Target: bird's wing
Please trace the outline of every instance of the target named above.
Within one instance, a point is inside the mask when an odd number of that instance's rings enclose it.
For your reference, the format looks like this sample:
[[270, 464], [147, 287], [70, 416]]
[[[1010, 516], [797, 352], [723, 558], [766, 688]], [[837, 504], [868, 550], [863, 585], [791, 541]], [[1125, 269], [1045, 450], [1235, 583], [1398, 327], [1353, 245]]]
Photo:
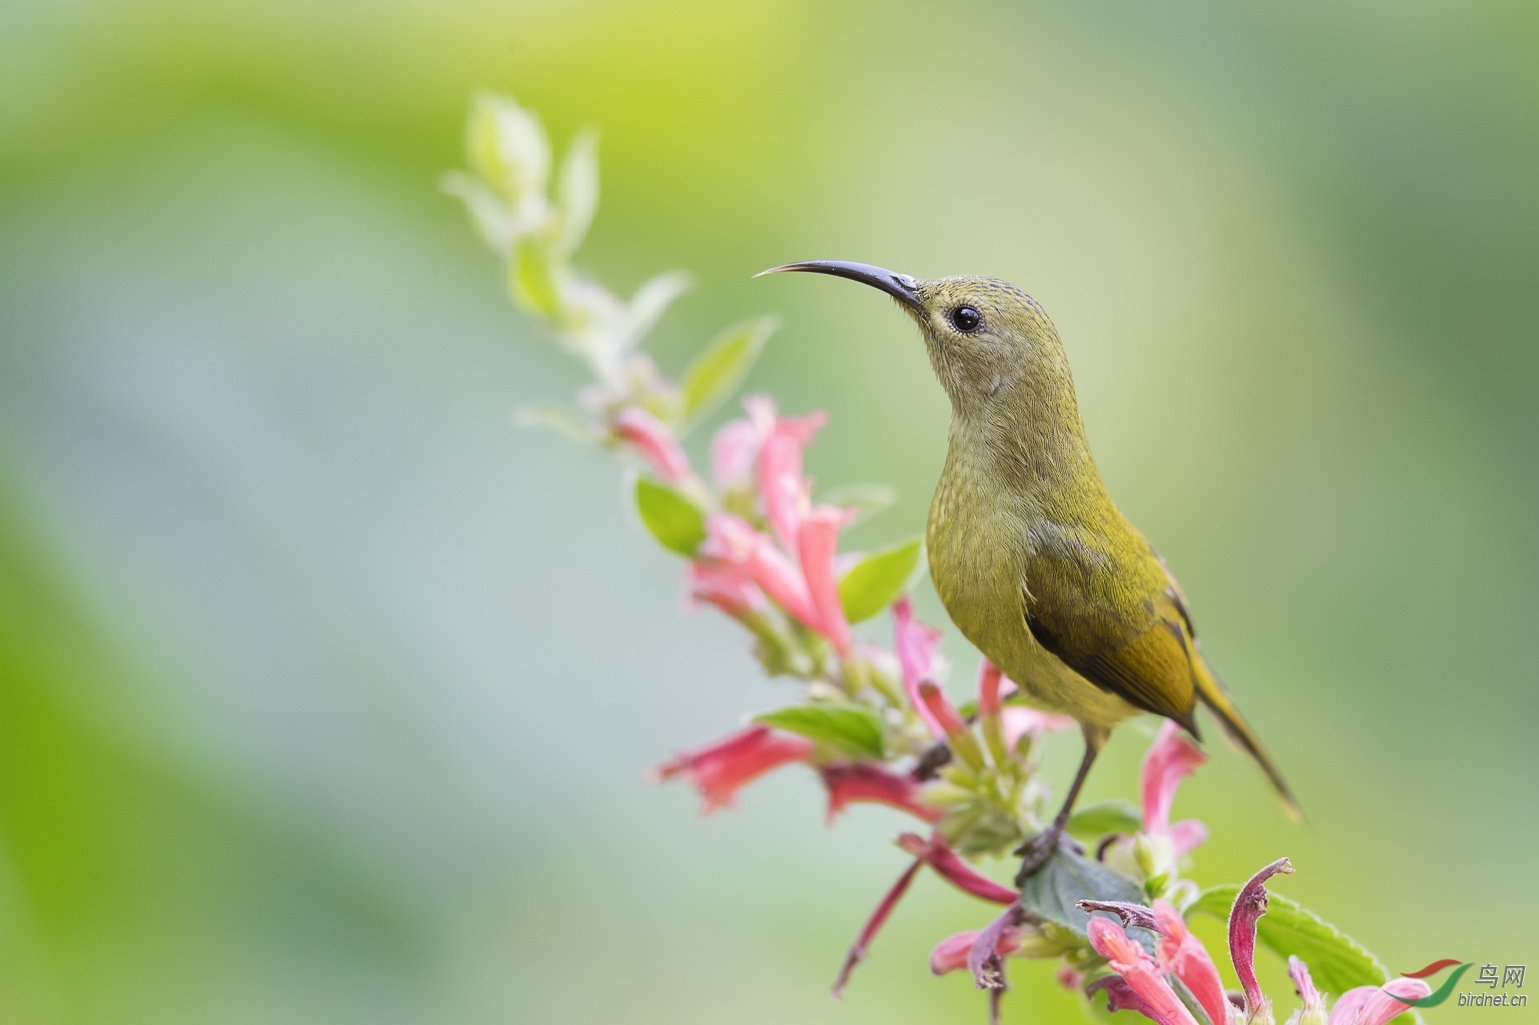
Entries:
[[1140, 708], [1174, 720], [1196, 736], [1197, 656], [1183, 600], [1151, 553], [1114, 572], [1086, 565], [1072, 549], [1042, 553], [1032, 561], [1028, 580], [1022, 590], [1026, 624], [1036, 642], [1090, 682]]

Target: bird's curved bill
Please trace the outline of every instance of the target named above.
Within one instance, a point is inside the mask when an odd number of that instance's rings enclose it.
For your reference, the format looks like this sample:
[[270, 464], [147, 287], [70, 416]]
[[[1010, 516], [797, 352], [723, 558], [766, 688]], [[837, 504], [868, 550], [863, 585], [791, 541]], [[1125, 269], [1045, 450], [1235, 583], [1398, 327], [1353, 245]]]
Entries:
[[857, 262], [828, 260], [824, 261], [806, 261], [774, 267], [761, 272], [754, 277], [775, 273], [790, 272], [808, 272], [832, 275], [860, 282], [885, 292], [912, 309], [920, 309], [921, 302], [917, 294], [918, 281], [908, 275], [897, 273], [872, 265]]

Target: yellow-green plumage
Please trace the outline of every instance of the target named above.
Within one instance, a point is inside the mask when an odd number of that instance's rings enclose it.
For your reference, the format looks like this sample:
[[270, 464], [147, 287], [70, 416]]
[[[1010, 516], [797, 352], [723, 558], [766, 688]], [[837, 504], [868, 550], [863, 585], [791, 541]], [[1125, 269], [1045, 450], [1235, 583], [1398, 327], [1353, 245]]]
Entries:
[[921, 328], [934, 371], [951, 402], [948, 456], [930, 507], [927, 541], [932, 579], [949, 615], [965, 636], [1019, 685], [1035, 705], [1074, 716], [1084, 727], [1088, 756], [1057, 824], [1060, 829], [1091, 761], [1113, 727], [1141, 710], [1163, 715], [1197, 735], [1196, 703], [1207, 704], [1230, 734], [1258, 761], [1293, 813], [1297, 807], [1283, 778], [1202, 658], [1183, 593], [1161, 558], [1111, 502], [1088, 447], [1065, 352], [1055, 328], [1038, 303], [1019, 288], [997, 279], [965, 276], [923, 281], [860, 264], [821, 261], [776, 268], [834, 274], [871, 284], [894, 296]]

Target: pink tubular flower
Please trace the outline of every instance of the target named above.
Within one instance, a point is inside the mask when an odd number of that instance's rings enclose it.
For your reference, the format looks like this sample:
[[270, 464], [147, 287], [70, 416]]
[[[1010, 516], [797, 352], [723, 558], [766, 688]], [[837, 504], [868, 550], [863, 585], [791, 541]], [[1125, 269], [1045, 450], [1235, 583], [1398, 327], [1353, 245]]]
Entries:
[[1290, 1025], [1296, 1021], [1297, 1025], [1327, 1025], [1327, 1018], [1325, 1012], [1325, 999], [1314, 985], [1306, 963], [1296, 956], [1289, 955], [1288, 964], [1288, 971], [1303, 1005], [1302, 1009], [1294, 1018], [1290, 1018]]
[[823, 766], [819, 770], [829, 798], [827, 822], [831, 825], [839, 813], [850, 804], [862, 802], [879, 803], [910, 813], [927, 822], [934, 823], [942, 817], [942, 810], [919, 803], [918, 797], [921, 784], [910, 775], [899, 775], [875, 764], [842, 764]]
[[1212, 1025], [1226, 1025], [1230, 1007], [1217, 969], [1202, 943], [1189, 932], [1182, 917], [1171, 904], [1163, 900], [1156, 900], [1152, 906], [1155, 925], [1161, 936], [1157, 946], [1158, 961], [1163, 969], [1173, 972], [1183, 982], [1207, 1014]]
[[1079, 723], [1070, 716], [1044, 712], [1037, 709], [1019, 705], [1004, 705], [1000, 712], [1006, 748], [1013, 749], [1022, 737], [1028, 735], [1035, 737], [1044, 735], [1048, 733], [1076, 728]]
[[1228, 921], [1228, 939], [1231, 959], [1246, 996], [1246, 1023], [1264, 1022], [1269, 1024], [1272, 1020], [1270, 1002], [1263, 995], [1254, 971], [1254, 959], [1257, 923], [1268, 907], [1268, 895], [1264, 883], [1272, 876], [1279, 873], [1293, 873], [1293, 868], [1287, 858], [1282, 858], [1260, 870], [1242, 887], [1232, 907]]
[[615, 434], [636, 448], [647, 460], [662, 479], [671, 484], [678, 484], [692, 473], [687, 457], [669, 429], [651, 412], [640, 406], [630, 405], [620, 409], [613, 417], [613, 429]]
[[691, 603], [709, 603], [735, 618], [763, 608], [766, 602], [763, 593], [753, 581], [736, 571], [693, 561], [688, 568], [688, 577]]
[[1124, 1006], [1131, 1004], [1142, 1013], [1163, 1025], [1197, 1025], [1196, 1020], [1161, 975], [1160, 970], [1142, 946], [1129, 938], [1123, 928], [1107, 918], [1091, 917], [1087, 930], [1092, 947], [1110, 961], [1110, 966], [1121, 978], [1137, 1001], [1119, 1000]]
[[706, 517], [707, 537], [700, 550], [702, 556], [724, 570], [734, 570], [752, 580], [773, 600], [790, 614], [812, 629], [819, 629], [820, 618], [800, 572], [773, 543], [771, 539], [737, 516], [719, 511]]
[[1431, 987], [1423, 979], [1397, 978], [1381, 986], [1364, 986], [1349, 990], [1339, 998], [1329, 1017], [1329, 1025], [1384, 1025], [1395, 1017], [1409, 1009], [1410, 1005], [1395, 998], [1418, 999], [1430, 995]]
[[650, 777], [655, 781], [665, 781], [681, 774], [686, 775], [703, 799], [701, 814], [708, 815], [719, 809], [733, 807], [736, 791], [753, 780], [781, 766], [807, 759], [813, 748], [813, 742], [803, 737], [778, 734], [761, 724], [740, 731], [713, 743], [681, 754], [652, 770]]
[[918, 686], [921, 680], [934, 678], [936, 674], [936, 652], [942, 635], [940, 631], [921, 624], [914, 619], [911, 600], [906, 596], [893, 604], [892, 611], [894, 626], [894, 648], [899, 660], [905, 692], [920, 718], [937, 740], [945, 739], [945, 730], [930, 712], [919, 695]]
[[922, 680], [917, 688], [922, 706], [929, 710], [930, 715], [940, 726], [953, 754], [975, 769], [983, 769], [984, 763], [981, 748], [977, 739], [937, 685], [929, 680]]
[[831, 991], [833, 999], [842, 999], [843, 992], [855, 967], [867, 957], [869, 947], [893, 909], [909, 887], [913, 879], [924, 862], [924, 858], [916, 858], [912, 864], [904, 871], [881, 900], [868, 919], [847, 955]]
[[1208, 759], [1180, 730], [1174, 722], [1167, 720], [1162, 723], [1154, 741], [1144, 758], [1141, 776], [1144, 833], [1151, 838], [1169, 838], [1173, 856], [1177, 857], [1188, 852], [1206, 840], [1208, 833], [1204, 824], [1194, 819], [1171, 824], [1169, 820], [1172, 804], [1181, 779], [1191, 774]]
[[803, 475], [803, 450], [827, 420], [827, 414], [820, 411], [800, 417], [784, 417], [778, 419], [760, 447], [758, 457], [759, 489], [766, 517], [775, 536], [786, 551], [796, 551], [799, 522], [810, 504], [810, 489]]
[[1017, 892], [981, 875], [969, 866], [956, 854], [938, 833], [927, 840], [912, 832], [899, 835], [898, 846], [928, 864], [945, 879], [964, 891], [985, 900], [1007, 905], [1015, 903]]
[[831, 506], [820, 505], [811, 509], [799, 525], [797, 549], [805, 582], [818, 618], [817, 630], [827, 638], [841, 657], [847, 657], [852, 649], [853, 639], [839, 593], [836, 563], [839, 532], [850, 517], [849, 513]]
[[[969, 930], [947, 937], [935, 946], [930, 954], [929, 963], [932, 973], [939, 976], [968, 966], [969, 952], [984, 930]], [[994, 946], [994, 953], [1001, 957], [1007, 956], [1020, 948], [1024, 942], [1022, 929], [1007, 926], [1002, 931]]]
[[774, 426], [776, 412], [774, 402], [766, 396], [747, 396], [741, 401], [748, 417], [730, 421], [719, 428], [713, 440], [711, 452], [713, 477], [718, 488], [725, 491], [743, 486], [750, 482], [761, 446]]

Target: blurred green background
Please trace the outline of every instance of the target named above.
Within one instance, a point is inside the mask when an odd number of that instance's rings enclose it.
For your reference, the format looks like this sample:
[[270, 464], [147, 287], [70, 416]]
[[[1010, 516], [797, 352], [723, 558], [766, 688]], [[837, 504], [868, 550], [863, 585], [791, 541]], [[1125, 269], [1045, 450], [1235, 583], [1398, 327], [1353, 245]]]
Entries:
[[[945, 407], [911, 327], [879, 296], [844, 282], [748, 277], [787, 259], [848, 257], [927, 277], [971, 271], [1013, 279], [1042, 300], [1066, 337], [1091, 438], [1113, 494], [1182, 575], [1210, 654], [1292, 778], [1312, 822], [1290, 827], [1254, 769], [1221, 745], [1176, 806], [1213, 827], [1196, 878], [1229, 882], [1286, 853], [1299, 872], [1279, 884], [1404, 971], [1443, 958], [1531, 962], [1539, 903], [1525, 877], [1536, 852], [1539, 430], [1539, 11], [1532, 3], [889, 3], [83, 2], [4, 0], [0, 47], [0, 1021], [52, 1023], [906, 1022], [983, 1019], [983, 1001], [961, 975], [932, 979], [923, 959], [935, 939], [984, 920], [988, 909], [923, 878], [838, 1006], [825, 991], [864, 914], [900, 868], [896, 813], [861, 807], [828, 831], [811, 774], [790, 770], [747, 791], [740, 811], [700, 821], [688, 791], [645, 786], [644, 767], [782, 700], [724, 621], [681, 614], [679, 571], [625, 512], [615, 469], [601, 454], [511, 424], [516, 404], [571, 394], [579, 368], [537, 341], [505, 299], [496, 264], [434, 177], [460, 161], [461, 122], [472, 90], [505, 89], [543, 113], [559, 144], [585, 123], [603, 128], [600, 218], [578, 262], [623, 292], [661, 269], [694, 269], [700, 286], [663, 321], [651, 345], [672, 373], [722, 324], [767, 310], [785, 320], [749, 386], [834, 418], [808, 459], [820, 482], [890, 481], [903, 500], [851, 538], [870, 546], [919, 530], [944, 451]], [[1007, 1021], [1079, 1021], [1045, 964], [1019, 965]], [[1089, 797], [1132, 796], [1145, 735], [1127, 729], [1093, 777]], [[961, 692], [976, 658], [954, 634], [945, 645]], [[1067, 736], [1050, 753], [1059, 787], [1078, 751]], [[1265, 978], [1283, 1008], [1292, 1000], [1274, 963]]]

